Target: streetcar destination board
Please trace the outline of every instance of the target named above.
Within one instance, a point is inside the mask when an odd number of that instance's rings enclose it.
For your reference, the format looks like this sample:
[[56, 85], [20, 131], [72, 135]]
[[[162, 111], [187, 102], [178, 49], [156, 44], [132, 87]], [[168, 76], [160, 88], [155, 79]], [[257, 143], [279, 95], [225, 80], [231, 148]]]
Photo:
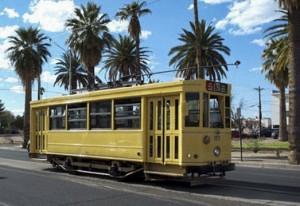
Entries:
[[228, 89], [228, 85], [223, 83], [210, 81], [206, 81], [206, 89], [211, 92], [227, 93]]

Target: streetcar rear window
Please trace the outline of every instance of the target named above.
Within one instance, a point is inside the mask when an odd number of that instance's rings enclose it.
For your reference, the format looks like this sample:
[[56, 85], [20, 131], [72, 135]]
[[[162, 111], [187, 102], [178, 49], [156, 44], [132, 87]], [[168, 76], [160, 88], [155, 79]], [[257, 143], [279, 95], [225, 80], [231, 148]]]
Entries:
[[137, 98], [133, 99], [115, 100], [115, 128], [118, 129], [139, 129], [141, 124], [140, 121], [141, 121], [140, 117], [141, 113], [140, 114], [141, 106], [141, 102], [140, 98], [136, 99]]
[[50, 107], [50, 130], [61, 129], [65, 129], [65, 106], [53, 106], [55, 107]]
[[199, 93], [186, 93], [186, 109], [185, 122], [185, 126], [188, 127], [199, 127], [200, 119], [200, 106], [199, 97]]
[[84, 104], [76, 104], [68, 105], [68, 129], [86, 129], [87, 124], [86, 123], [87, 114], [86, 112], [87, 108], [86, 103], [82, 103]]
[[90, 125], [91, 129], [100, 129], [111, 128], [111, 102], [110, 100], [108, 101], [94, 102], [90, 103]]

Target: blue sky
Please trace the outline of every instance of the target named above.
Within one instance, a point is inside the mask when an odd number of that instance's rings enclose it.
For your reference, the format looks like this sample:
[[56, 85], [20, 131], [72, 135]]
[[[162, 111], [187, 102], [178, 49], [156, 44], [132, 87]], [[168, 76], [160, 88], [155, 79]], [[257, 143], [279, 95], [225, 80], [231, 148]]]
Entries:
[[[253, 88], [260, 86], [266, 89], [262, 92], [263, 116], [271, 117], [271, 93], [274, 87], [266, 81], [260, 71], [262, 62], [261, 55], [263, 48], [263, 30], [272, 24], [272, 21], [280, 15], [274, 11], [278, 8], [274, 0], [199, 0], [199, 16], [212, 24], [225, 40], [224, 43], [231, 48], [231, 55], [225, 58], [229, 64], [239, 59], [242, 63], [239, 68], [230, 67], [227, 78], [222, 81], [233, 84], [234, 105], [243, 99], [245, 104], [244, 117], [257, 117], [258, 94]], [[0, 5], [0, 98], [5, 104], [6, 108], [16, 114], [22, 114], [24, 105], [24, 94], [21, 84], [6, 57], [5, 51], [8, 46], [7, 36], [14, 34], [14, 30], [19, 27], [35, 26], [60, 45], [65, 47], [64, 42], [69, 34], [64, 27], [64, 21], [72, 15], [74, 8], [88, 1], [82, 0], [1, 0]], [[147, 0], [148, 6], [152, 11], [151, 15], [142, 17], [141, 21], [143, 33], [142, 45], [147, 47], [152, 51], [150, 64], [153, 71], [157, 71], [169, 69], [168, 63], [169, 59], [168, 55], [169, 49], [179, 43], [177, 39], [182, 29], [189, 27], [189, 21], [193, 20], [192, 0]], [[50, 49], [52, 56], [47, 63], [43, 66], [42, 85], [46, 90], [44, 98], [68, 93], [57, 86], [53, 88], [55, 63], [63, 51], [53, 44]], [[95, 2], [101, 5], [102, 11], [108, 14], [112, 21], [109, 26], [111, 32], [115, 35], [119, 33], [126, 34], [128, 22], [121, 22], [115, 18], [115, 13], [126, 3], [132, 2], [128, 0], [100, 0]], [[165, 81], [175, 81], [175, 74], [164, 74], [153, 78]], [[97, 74], [104, 80], [103, 72]], [[33, 99], [36, 99], [36, 91], [33, 91]], [[96, 69], [97, 73], [101, 69], [101, 64]]]

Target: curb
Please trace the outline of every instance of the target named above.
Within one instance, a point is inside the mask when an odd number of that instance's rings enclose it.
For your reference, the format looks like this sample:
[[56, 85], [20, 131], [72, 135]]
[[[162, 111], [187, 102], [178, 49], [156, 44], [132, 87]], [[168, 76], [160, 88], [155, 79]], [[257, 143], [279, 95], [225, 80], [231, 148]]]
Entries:
[[247, 162], [233, 161], [233, 162], [236, 166], [243, 167], [260, 168], [278, 169], [300, 171], [300, 165], [293, 165], [273, 163], [251, 163]]

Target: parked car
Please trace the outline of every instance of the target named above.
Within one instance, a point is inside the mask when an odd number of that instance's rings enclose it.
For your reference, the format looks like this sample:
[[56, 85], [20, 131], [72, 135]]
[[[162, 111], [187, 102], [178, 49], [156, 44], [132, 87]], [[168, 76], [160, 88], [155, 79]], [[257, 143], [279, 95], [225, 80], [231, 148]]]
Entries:
[[262, 128], [261, 131], [261, 137], [271, 137], [272, 133], [272, 129], [270, 128]]
[[273, 129], [271, 136], [273, 139], [278, 139], [279, 135], [279, 129]]
[[232, 137], [233, 138], [240, 138], [239, 132], [240, 131], [234, 130], [231, 131]]

